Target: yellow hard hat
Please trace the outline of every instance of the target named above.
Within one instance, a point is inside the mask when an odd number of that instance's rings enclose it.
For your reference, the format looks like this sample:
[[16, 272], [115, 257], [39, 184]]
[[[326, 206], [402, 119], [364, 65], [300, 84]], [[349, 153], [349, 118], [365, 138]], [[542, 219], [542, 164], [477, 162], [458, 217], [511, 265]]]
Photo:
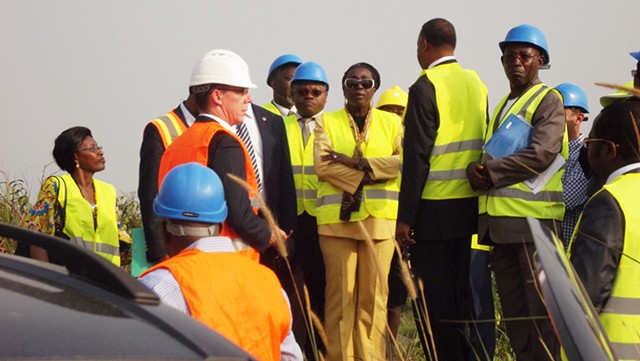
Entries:
[[395, 105], [403, 107], [406, 107], [408, 99], [408, 94], [404, 91], [398, 86], [395, 86], [383, 92], [379, 98], [376, 108], [379, 108], [386, 105]]
[[[626, 99], [633, 96], [624, 90], [620, 89], [615, 92], [601, 97], [600, 100], [600, 104], [605, 107], [617, 101]], [[622, 84], [626, 87], [633, 88], [634, 84], [633, 81], [629, 81], [629, 82]]]

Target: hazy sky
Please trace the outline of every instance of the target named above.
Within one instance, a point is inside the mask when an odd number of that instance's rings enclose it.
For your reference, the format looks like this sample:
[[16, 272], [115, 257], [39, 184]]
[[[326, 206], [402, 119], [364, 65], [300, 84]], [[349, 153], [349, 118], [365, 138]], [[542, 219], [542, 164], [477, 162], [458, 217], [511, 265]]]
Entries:
[[186, 96], [191, 70], [197, 59], [210, 49], [225, 48], [235, 51], [249, 63], [252, 80], [260, 87], [251, 92], [255, 103], [263, 104], [271, 100], [271, 90], [265, 83], [266, 71], [274, 58], [285, 53], [296, 53], [306, 61], [315, 61], [325, 66], [331, 85], [327, 110], [337, 110], [343, 103], [340, 80], [344, 71], [353, 63], [363, 60], [372, 64], [381, 72], [383, 90], [396, 84], [407, 89], [420, 73], [415, 50], [418, 31], [423, 23], [434, 17], [444, 17], [455, 25], [458, 37], [457, 57], [462, 66], [476, 70], [489, 88], [491, 109], [508, 92], [508, 84], [500, 64], [498, 43], [511, 27], [524, 23], [538, 26], [545, 32], [550, 48], [551, 70], [541, 71], [541, 79], [551, 87], [563, 82], [573, 82], [583, 87], [588, 94], [592, 120], [601, 108], [597, 99], [612, 91], [592, 85], [597, 81], [621, 83], [631, 80], [630, 71], [636, 64], [627, 52], [640, 50], [638, 19], [640, 0], [604, 1], [518, 1], [510, 0], [466, 1], [299, 1], [256, 1], [68, 0], [0, 0], [0, 101], [4, 112], [0, 140], [0, 170], [12, 178], [26, 179], [35, 193], [44, 170], [46, 176], [58, 169], [55, 164], [43, 169], [52, 159], [53, 141], [60, 132], [72, 126], [83, 125], [90, 128], [99, 144], [104, 146], [108, 169], [95, 176], [112, 184], [122, 193], [137, 189], [139, 153], [142, 131], [147, 122], [173, 108]]

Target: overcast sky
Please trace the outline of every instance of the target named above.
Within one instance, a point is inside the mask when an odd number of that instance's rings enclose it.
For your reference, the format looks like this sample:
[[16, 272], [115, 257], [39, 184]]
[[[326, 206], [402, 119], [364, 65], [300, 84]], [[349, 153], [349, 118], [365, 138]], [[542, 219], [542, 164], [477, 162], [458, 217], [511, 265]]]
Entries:
[[260, 87], [252, 91], [254, 101], [261, 105], [271, 100], [271, 90], [265, 83], [267, 69], [274, 58], [285, 53], [295, 53], [307, 61], [315, 61], [325, 66], [331, 85], [327, 110], [336, 110], [344, 104], [339, 79], [352, 63], [363, 61], [373, 64], [381, 73], [383, 90], [395, 85], [407, 89], [421, 72], [415, 56], [417, 34], [423, 23], [434, 17], [444, 17], [455, 25], [458, 38], [457, 57], [462, 66], [476, 70], [489, 88], [491, 110], [508, 91], [508, 83], [501, 68], [498, 44], [512, 27], [524, 23], [534, 24], [545, 32], [550, 50], [551, 70], [540, 71], [542, 81], [553, 87], [563, 82], [575, 82], [588, 93], [592, 119], [600, 110], [599, 97], [612, 91], [592, 85], [597, 81], [621, 83], [631, 80], [630, 71], [636, 63], [627, 53], [640, 50], [640, 29], [637, 24], [640, 0], [604, 1], [550, 0], [536, 1], [493, 0], [483, 1], [356, 1], [342, 0], [306, 1], [256, 1], [68, 0], [0, 0], [0, 100], [3, 110], [0, 140], [0, 169], [11, 179], [26, 179], [35, 193], [44, 170], [45, 176], [59, 169], [54, 165], [43, 168], [53, 160], [51, 154], [55, 137], [65, 129], [79, 124], [89, 127], [98, 143], [104, 146], [108, 169], [95, 176], [112, 184], [123, 193], [137, 189], [139, 153], [142, 131], [147, 122], [173, 108], [186, 96], [191, 70], [197, 59], [210, 49], [225, 48], [237, 52], [249, 63], [252, 80]]

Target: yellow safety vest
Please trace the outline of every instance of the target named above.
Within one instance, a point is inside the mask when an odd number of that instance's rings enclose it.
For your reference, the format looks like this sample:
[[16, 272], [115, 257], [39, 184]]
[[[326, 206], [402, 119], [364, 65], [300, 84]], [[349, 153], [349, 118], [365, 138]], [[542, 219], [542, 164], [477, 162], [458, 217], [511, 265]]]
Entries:
[[163, 143], [165, 151], [175, 138], [182, 134], [187, 127], [174, 110], [163, 115], [151, 121], [151, 122], [156, 128], [160, 136]]
[[297, 203], [297, 214], [300, 215], [305, 211], [312, 216], [316, 216], [316, 197], [318, 181], [314, 166], [313, 151], [314, 134], [312, 132], [305, 146], [303, 143], [303, 139], [301, 130], [295, 114], [284, 118], [284, 119], [291, 159]]
[[277, 115], [282, 116], [283, 116], [273, 102], [269, 102], [261, 106], [263, 108]]
[[430, 170], [422, 194], [422, 199], [436, 200], [468, 198], [478, 196], [478, 192], [472, 189], [466, 173], [466, 168], [469, 163], [480, 160], [482, 152], [483, 139], [486, 129], [487, 102], [488, 90], [474, 71], [464, 69], [457, 63], [449, 63], [440, 65], [422, 72], [421, 76], [425, 74], [434, 86], [440, 122], [434, 146], [430, 156]]
[[[623, 251], [611, 292], [610, 296], [600, 311], [599, 317], [609, 339], [611, 346], [619, 360], [640, 360], [640, 265], [637, 260], [640, 260], [640, 212], [638, 208], [640, 201], [640, 194], [638, 190], [640, 186], [640, 173], [630, 173], [621, 176], [605, 186], [592, 197], [605, 190], [612, 194], [620, 206], [624, 216], [625, 231]], [[577, 230], [581, 221], [581, 216], [575, 229]]]
[[58, 197], [59, 204], [64, 205], [66, 196], [65, 223], [63, 231], [69, 237], [71, 242], [81, 247], [88, 249], [110, 261], [120, 267], [120, 258], [118, 228], [116, 212], [116, 193], [114, 187], [107, 183], [94, 179], [95, 194], [97, 211], [97, 227], [94, 231], [93, 208], [84, 198], [71, 175], [67, 174], [61, 176], [65, 182], [60, 186]]
[[[479, 213], [497, 217], [523, 217], [531, 216], [538, 219], [563, 220], [565, 210], [561, 179], [564, 172], [564, 168], [555, 173], [537, 194], [533, 193], [529, 187], [522, 182], [501, 188], [491, 188], [487, 194], [479, 196]], [[501, 110], [509, 97], [504, 97], [496, 108], [488, 127], [485, 142], [491, 138], [494, 128], [494, 124], [498, 121], [502, 122], [509, 114], [520, 115], [530, 124], [537, 108], [542, 100], [551, 89], [541, 83], [533, 86], [515, 102], [509, 111], [505, 113], [501, 120], [497, 119]], [[565, 131], [560, 155], [566, 159], [568, 158], [568, 138]]]
[[[398, 179], [400, 174], [398, 169], [398, 178], [388, 180], [384, 182], [363, 187], [363, 200], [359, 210], [351, 214], [350, 222], [360, 221], [370, 216], [377, 218], [394, 220], [397, 218], [399, 185]], [[365, 158], [387, 157], [393, 154], [395, 141], [400, 131], [400, 123], [397, 115], [376, 109], [372, 109], [371, 121], [366, 141], [362, 143], [361, 149]], [[334, 151], [351, 156], [355, 153], [356, 140], [345, 109], [323, 115], [325, 128], [331, 142]], [[328, 182], [319, 179], [318, 183], [316, 215], [318, 225], [342, 222], [339, 217], [342, 198], [344, 191]]]

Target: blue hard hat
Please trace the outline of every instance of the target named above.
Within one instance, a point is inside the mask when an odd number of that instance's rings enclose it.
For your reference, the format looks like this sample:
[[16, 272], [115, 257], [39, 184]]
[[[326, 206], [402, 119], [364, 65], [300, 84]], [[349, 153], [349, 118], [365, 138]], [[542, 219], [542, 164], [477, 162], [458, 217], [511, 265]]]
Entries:
[[637, 52], [630, 52], [629, 54], [635, 59], [639, 62], [640, 62], [640, 51], [635, 51]]
[[286, 54], [280, 56], [273, 61], [268, 71], [267, 81], [267, 85], [269, 85], [271, 78], [272, 73], [277, 69], [282, 66], [289, 64], [296, 65], [300, 65], [302, 62], [301, 58], [296, 55], [290, 54]]
[[534, 26], [526, 24], [522, 24], [511, 29], [507, 34], [504, 41], [499, 43], [500, 48], [503, 53], [507, 44], [512, 43], [527, 43], [535, 46], [542, 52], [545, 58], [544, 66], [550, 62], [548, 47], [546, 38], [544, 34], [541, 30]]
[[328, 91], [329, 83], [325, 71], [320, 65], [314, 62], [307, 62], [298, 66], [293, 76], [292, 83], [298, 81], [307, 81], [320, 82], [325, 84]]
[[579, 86], [569, 83], [562, 83], [554, 88], [562, 95], [563, 100], [563, 104], [565, 108], [579, 108], [585, 113], [589, 113], [588, 106], [588, 99], [586, 93]]
[[157, 216], [169, 219], [191, 221], [214, 224], [223, 222], [227, 215], [227, 209], [222, 182], [216, 173], [211, 169], [201, 164], [195, 162], [191, 162], [177, 166], [168, 172], [163, 181], [158, 194], [154, 200], [153, 209]]

